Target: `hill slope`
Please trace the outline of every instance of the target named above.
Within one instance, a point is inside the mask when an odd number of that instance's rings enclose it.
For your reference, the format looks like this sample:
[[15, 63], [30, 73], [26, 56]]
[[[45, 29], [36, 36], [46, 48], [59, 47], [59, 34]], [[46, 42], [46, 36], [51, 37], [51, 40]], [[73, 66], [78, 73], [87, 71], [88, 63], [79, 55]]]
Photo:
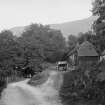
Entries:
[[[90, 30], [91, 30], [91, 26], [93, 22], [96, 18], [96, 17], [91, 16], [91, 17], [84, 19], [75, 21], [69, 22], [58, 24], [51, 24], [50, 27], [54, 29], [58, 29], [61, 30], [62, 34], [63, 32], [64, 37], [66, 37], [71, 34], [76, 35], [78, 35], [79, 32], [86, 32]], [[20, 36], [27, 26], [22, 26], [24, 27], [15, 27], [11, 29], [10, 29], [13, 33], [14, 35], [19, 36]]]
[[66, 37], [71, 34], [76, 35], [77, 37], [78, 33], [83, 32], [83, 33], [88, 31], [91, 30], [92, 25], [94, 21], [96, 18], [96, 17], [91, 16], [91, 17], [81, 20], [74, 21], [72, 22], [68, 22], [60, 24], [53, 24], [52, 23], [51, 28], [58, 29], [60, 29], [64, 36]]

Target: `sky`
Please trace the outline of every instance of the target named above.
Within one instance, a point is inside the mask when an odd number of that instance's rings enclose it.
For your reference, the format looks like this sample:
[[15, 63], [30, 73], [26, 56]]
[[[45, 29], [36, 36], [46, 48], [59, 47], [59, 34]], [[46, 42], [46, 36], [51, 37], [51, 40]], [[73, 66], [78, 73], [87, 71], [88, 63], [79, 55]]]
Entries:
[[18, 26], [24, 26], [28, 25], [32, 23], [50, 24], [52, 24], [61, 23], [71, 21], [79, 20], [85, 18], [87, 18], [92, 15], [91, 11], [92, 7], [92, 0], [0, 0], [0, 30], [7, 29]]

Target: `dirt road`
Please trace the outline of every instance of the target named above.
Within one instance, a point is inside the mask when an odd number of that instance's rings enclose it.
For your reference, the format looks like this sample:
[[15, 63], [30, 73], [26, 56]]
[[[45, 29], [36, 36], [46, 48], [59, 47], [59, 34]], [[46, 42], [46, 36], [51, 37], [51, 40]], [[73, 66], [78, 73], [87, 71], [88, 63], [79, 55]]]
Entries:
[[8, 86], [4, 91], [2, 95], [2, 99], [3, 103], [6, 103], [3, 105], [61, 105], [61, 104], [58, 100], [58, 91], [53, 88], [54, 78], [51, 76], [49, 76], [48, 80], [43, 84], [39, 86], [32, 86], [26, 83], [30, 80], [28, 79], [27, 79], [23, 81], [10, 84]]

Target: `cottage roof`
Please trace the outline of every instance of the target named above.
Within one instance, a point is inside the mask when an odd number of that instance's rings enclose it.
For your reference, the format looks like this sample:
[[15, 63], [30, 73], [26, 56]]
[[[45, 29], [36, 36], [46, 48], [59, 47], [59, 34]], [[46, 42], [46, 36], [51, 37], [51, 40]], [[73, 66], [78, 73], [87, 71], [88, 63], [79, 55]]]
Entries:
[[78, 53], [78, 56], [98, 56], [98, 54], [95, 49], [93, 45], [94, 44], [89, 43], [91, 42], [86, 41], [80, 45], [78, 51], [77, 49]]

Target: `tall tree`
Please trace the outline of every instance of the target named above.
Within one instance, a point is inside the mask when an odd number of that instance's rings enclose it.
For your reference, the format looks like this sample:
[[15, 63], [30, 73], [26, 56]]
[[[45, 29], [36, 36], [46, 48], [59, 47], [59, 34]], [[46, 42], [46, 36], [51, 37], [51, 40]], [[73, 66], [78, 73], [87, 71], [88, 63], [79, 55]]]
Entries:
[[98, 47], [100, 50], [100, 52], [104, 50], [105, 48], [105, 43], [104, 45], [105, 41], [105, 0], [94, 0], [93, 4], [93, 8], [92, 11], [93, 15], [97, 16], [97, 20], [95, 21], [93, 25], [93, 29], [96, 34], [97, 44], [99, 47]]
[[25, 65], [29, 65], [34, 67], [34, 68], [38, 67], [39, 64], [39, 66], [44, 62], [55, 62], [61, 58], [63, 53], [65, 50], [65, 40], [60, 31], [51, 29], [49, 26], [45, 26], [38, 24], [31, 24], [22, 35], [22, 36], [18, 39], [22, 46], [23, 46], [24, 52], [24, 56], [26, 60], [27, 64]]
[[19, 48], [20, 50], [19, 46], [14, 39], [14, 37], [12, 33], [10, 31], [6, 30], [0, 33], [0, 70], [3, 72], [1, 73], [6, 72], [3, 74], [10, 75], [12, 73], [13, 69], [13, 68], [16, 64], [16, 60], [17, 62], [16, 58], [18, 58], [19, 55], [20, 57], [20, 52]]
[[93, 27], [96, 33], [99, 34], [103, 34], [104, 33], [105, 35], [105, 0], [95, 0], [93, 3], [93, 10], [92, 8], [93, 15], [99, 16], [98, 17], [96, 21], [95, 20]]
[[72, 50], [76, 45], [77, 41], [77, 37], [73, 35], [69, 35], [68, 40], [68, 44], [69, 50]]

